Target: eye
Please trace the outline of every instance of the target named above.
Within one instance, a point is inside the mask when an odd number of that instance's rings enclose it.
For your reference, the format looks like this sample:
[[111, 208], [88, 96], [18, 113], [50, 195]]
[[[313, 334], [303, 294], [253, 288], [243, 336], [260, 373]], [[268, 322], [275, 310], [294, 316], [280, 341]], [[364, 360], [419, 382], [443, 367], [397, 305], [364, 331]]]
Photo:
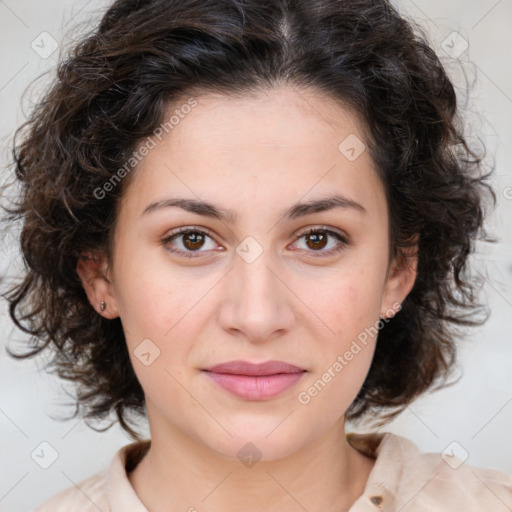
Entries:
[[[190, 227], [185, 227], [172, 232], [162, 240], [162, 244], [171, 252], [188, 258], [199, 257], [203, 253], [211, 250], [215, 250], [218, 247], [210, 234], [202, 229]], [[311, 228], [296, 237], [295, 243], [305, 237], [306, 249], [298, 248], [311, 253], [314, 257], [331, 255], [339, 252], [345, 248], [349, 243], [347, 238], [341, 234], [326, 227]], [[334, 239], [338, 241], [329, 250], [323, 250], [329, 243], [329, 239]], [[206, 245], [206, 240], [210, 240], [210, 247]]]
[[[299, 235], [296, 239], [296, 241], [305, 238], [306, 251], [311, 252], [314, 257], [330, 255], [337, 253], [344, 249], [349, 243], [347, 238], [341, 234], [325, 227], [319, 227], [315, 228], [311, 228]], [[338, 241], [338, 243], [331, 244], [331, 248], [327, 250], [322, 250], [329, 245], [329, 239], [334, 239]], [[321, 253], [319, 254], [313, 254], [315, 253]]]
[[[214, 250], [217, 246], [210, 235], [206, 231], [194, 228], [189, 227], [185, 228], [181, 228], [171, 233], [162, 240], [162, 244], [172, 253], [176, 253], [189, 258], [200, 256], [200, 254], [196, 256], [194, 253], [201, 253], [206, 252], [209, 250]], [[199, 250], [205, 246], [205, 241], [208, 239], [213, 242], [210, 247], [203, 251]], [[177, 249], [172, 247], [171, 243], [176, 241], [180, 242], [176, 245], [182, 246]]]

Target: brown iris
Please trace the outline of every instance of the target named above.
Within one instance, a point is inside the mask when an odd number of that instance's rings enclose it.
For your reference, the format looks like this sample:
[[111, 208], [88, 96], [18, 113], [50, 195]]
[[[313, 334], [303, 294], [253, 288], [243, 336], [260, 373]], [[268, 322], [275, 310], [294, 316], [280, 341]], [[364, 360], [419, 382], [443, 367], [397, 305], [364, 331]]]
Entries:
[[188, 233], [182, 234], [183, 239], [183, 243], [186, 248], [190, 250], [195, 250], [200, 249], [204, 242], [204, 234], [197, 232], [190, 232]]
[[[326, 245], [327, 238], [328, 238], [326, 234], [320, 231], [310, 233], [306, 235], [307, 245], [312, 249], [318, 250], [319, 249], [323, 249]], [[312, 242], [313, 246], [309, 245]]]

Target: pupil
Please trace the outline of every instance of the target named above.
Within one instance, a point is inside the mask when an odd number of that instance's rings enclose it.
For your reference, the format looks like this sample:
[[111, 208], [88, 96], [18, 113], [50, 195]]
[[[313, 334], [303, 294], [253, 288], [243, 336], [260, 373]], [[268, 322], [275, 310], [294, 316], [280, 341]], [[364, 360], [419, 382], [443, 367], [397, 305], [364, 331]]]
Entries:
[[[187, 248], [190, 249], [196, 249], [200, 247], [203, 240], [203, 236], [201, 234], [197, 233], [190, 233], [186, 235], [185, 236], [184, 243]], [[192, 241], [189, 240], [192, 239]]]
[[[308, 236], [308, 241], [313, 243], [314, 245], [315, 243], [315, 247], [311, 247], [313, 248], [320, 249], [326, 246], [326, 238], [325, 234], [322, 234], [314, 233], [309, 235]], [[320, 244], [319, 248], [318, 244]]]

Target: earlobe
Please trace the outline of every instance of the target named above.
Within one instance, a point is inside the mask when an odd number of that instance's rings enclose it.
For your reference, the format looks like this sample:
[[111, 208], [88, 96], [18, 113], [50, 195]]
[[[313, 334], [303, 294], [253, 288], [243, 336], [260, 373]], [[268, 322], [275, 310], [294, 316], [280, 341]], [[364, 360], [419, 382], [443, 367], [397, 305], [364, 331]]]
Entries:
[[76, 270], [91, 305], [97, 312], [106, 318], [111, 319], [115, 318], [119, 316], [115, 295], [109, 272], [107, 260], [106, 256], [101, 256], [89, 253], [84, 254], [78, 259]]

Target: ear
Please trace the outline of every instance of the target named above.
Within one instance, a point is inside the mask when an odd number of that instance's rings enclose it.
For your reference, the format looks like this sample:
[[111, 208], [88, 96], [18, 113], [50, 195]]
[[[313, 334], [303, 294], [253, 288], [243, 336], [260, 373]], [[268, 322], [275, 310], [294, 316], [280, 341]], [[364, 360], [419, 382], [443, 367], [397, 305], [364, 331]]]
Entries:
[[418, 247], [417, 243], [418, 237], [416, 236], [413, 247], [401, 248], [399, 252], [392, 262], [391, 262], [384, 288], [381, 304], [381, 317], [386, 318], [394, 316], [401, 308], [401, 304], [413, 288], [417, 275], [418, 251]]
[[[113, 319], [119, 316], [117, 303], [108, 266], [107, 257], [104, 255], [89, 253], [85, 253], [79, 258], [76, 269], [89, 300], [93, 308], [102, 316], [109, 319]], [[101, 302], [105, 302], [105, 307], [103, 311], [101, 309]]]

